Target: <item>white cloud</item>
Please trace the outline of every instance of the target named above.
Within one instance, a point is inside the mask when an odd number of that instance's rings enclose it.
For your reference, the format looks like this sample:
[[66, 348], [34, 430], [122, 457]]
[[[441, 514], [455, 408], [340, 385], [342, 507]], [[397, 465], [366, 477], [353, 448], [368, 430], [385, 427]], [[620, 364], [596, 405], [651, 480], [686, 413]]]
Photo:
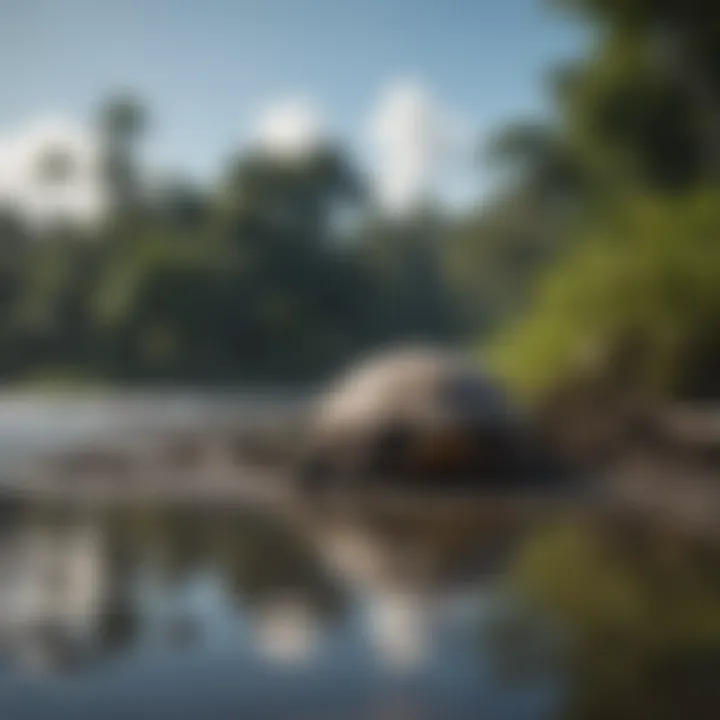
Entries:
[[380, 661], [389, 669], [397, 671], [408, 671], [422, 666], [428, 659], [431, 641], [433, 619], [428, 602], [415, 593], [395, 590], [387, 592], [378, 592], [369, 598], [367, 613], [368, 628], [371, 641]]
[[369, 122], [369, 138], [374, 150], [374, 175], [380, 201], [389, 210], [402, 213], [412, 210], [425, 198], [436, 196], [453, 163], [457, 162], [462, 151], [467, 149], [468, 132], [461, 122], [438, 103], [421, 84], [413, 81], [397, 81], [389, 85], [381, 94]]
[[300, 664], [310, 659], [318, 644], [320, 633], [320, 627], [314, 613], [301, 598], [285, 597], [278, 597], [265, 604], [261, 611], [257, 616], [254, 626], [258, 648], [267, 658], [277, 662]]
[[298, 98], [286, 100], [270, 105], [259, 117], [251, 140], [256, 146], [279, 156], [291, 158], [301, 156], [317, 148], [326, 136], [318, 109], [307, 99]]
[[[82, 223], [94, 223], [104, 214], [106, 207], [106, 196], [101, 178], [99, 159], [99, 144], [93, 134], [84, 127], [65, 118], [45, 118], [10, 132], [0, 133], [0, 204], [8, 205], [35, 226], [42, 226], [57, 220], [67, 220]], [[43, 173], [43, 164], [53, 155], [63, 166], [53, 179]]]

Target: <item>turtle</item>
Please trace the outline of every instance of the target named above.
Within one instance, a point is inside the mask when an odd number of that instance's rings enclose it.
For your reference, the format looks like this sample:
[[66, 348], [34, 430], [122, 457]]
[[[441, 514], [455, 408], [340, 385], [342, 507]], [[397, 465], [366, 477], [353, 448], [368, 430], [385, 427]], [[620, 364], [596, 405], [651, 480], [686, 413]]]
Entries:
[[483, 370], [475, 359], [444, 347], [402, 347], [383, 352], [351, 367], [320, 396], [311, 415], [307, 447], [302, 459], [300, 476], [303, 487], [313, 490], [333, 484], [385, 482], [438, 485], [452, 481], [495, 483], [522, 476], [529, 470], [527, 441], [522, 415], [513, 405], [499, 383]]

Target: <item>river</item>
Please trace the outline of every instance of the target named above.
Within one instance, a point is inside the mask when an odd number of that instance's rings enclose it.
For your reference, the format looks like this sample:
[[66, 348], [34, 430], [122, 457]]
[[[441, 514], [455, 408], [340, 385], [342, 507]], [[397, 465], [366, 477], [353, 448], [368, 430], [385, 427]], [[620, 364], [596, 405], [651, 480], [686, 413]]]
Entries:
[[[645, 529], [606, 526], [566, 517], [527, 526], [478, 502], [472, 508], [432, 510], [276, 512], [245, 507], [67, 507], [48, 502], [4, 502], [0, 535], [0, 718], [10, 720], [148, 718], [437, 719], [485, 718], [514, 720], [574, 717], [622, 718], [617, 709], [632, 710], [634, 718], [655, 717], [659, 702], [671, 719], [675, 702], [687, 717], [716, 717], [717, 683], [704, 681], [707, 668], [720, 668], [720, 579], [713, 550], [688, 546], [681, 538]], [[144, 433], [163, 424], [190, 425], [251, 415], [266, 401], [168, 394], [100, 401], [96, 398], [43, 400], [11, 396], [0, 402], [0, 441], [6, 468], [18, 466], [45, 449]]]

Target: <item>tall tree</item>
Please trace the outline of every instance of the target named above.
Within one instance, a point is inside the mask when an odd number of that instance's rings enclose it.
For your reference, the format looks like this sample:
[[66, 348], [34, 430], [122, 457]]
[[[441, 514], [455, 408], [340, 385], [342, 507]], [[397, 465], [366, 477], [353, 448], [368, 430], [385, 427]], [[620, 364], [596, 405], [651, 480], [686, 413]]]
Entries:
[[139, 201], [141, 180], [138, 167], [138, 143], [146, 129], [147, 121], [146, 113], [141, 103], [132, 95], [125, 93], [111, 97], [100, 107], [99, 118], [103, 171], [109, 192], [111, 203], [115, 212], [122, 212], [133, 207]]

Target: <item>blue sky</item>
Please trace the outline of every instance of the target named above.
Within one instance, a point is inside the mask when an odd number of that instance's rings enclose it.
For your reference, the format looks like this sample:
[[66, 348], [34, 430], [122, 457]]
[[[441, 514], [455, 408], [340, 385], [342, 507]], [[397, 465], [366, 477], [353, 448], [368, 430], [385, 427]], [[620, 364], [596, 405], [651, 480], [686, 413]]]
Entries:
[[135, 89], [152, 112], [154, 153], [200, 176], [211, 176], [230, 149], [246, 140], [265, 108], [294, 97], [309, 100], [325, 128], [354, 144], [362, 155], [368, 121], [383, 89], [399, 79], [410, 79], [426, 90], [433, 102], [480, 138], [507, 119], [540, 111], [543, 107], [543, 76], [559, 60], [575, 55], [582, 46], [581, 31], [549, 10], [540, 0], [0, 0], [0, 131], [53, 112], [87, 117], [100, 98], [115, 87]]

